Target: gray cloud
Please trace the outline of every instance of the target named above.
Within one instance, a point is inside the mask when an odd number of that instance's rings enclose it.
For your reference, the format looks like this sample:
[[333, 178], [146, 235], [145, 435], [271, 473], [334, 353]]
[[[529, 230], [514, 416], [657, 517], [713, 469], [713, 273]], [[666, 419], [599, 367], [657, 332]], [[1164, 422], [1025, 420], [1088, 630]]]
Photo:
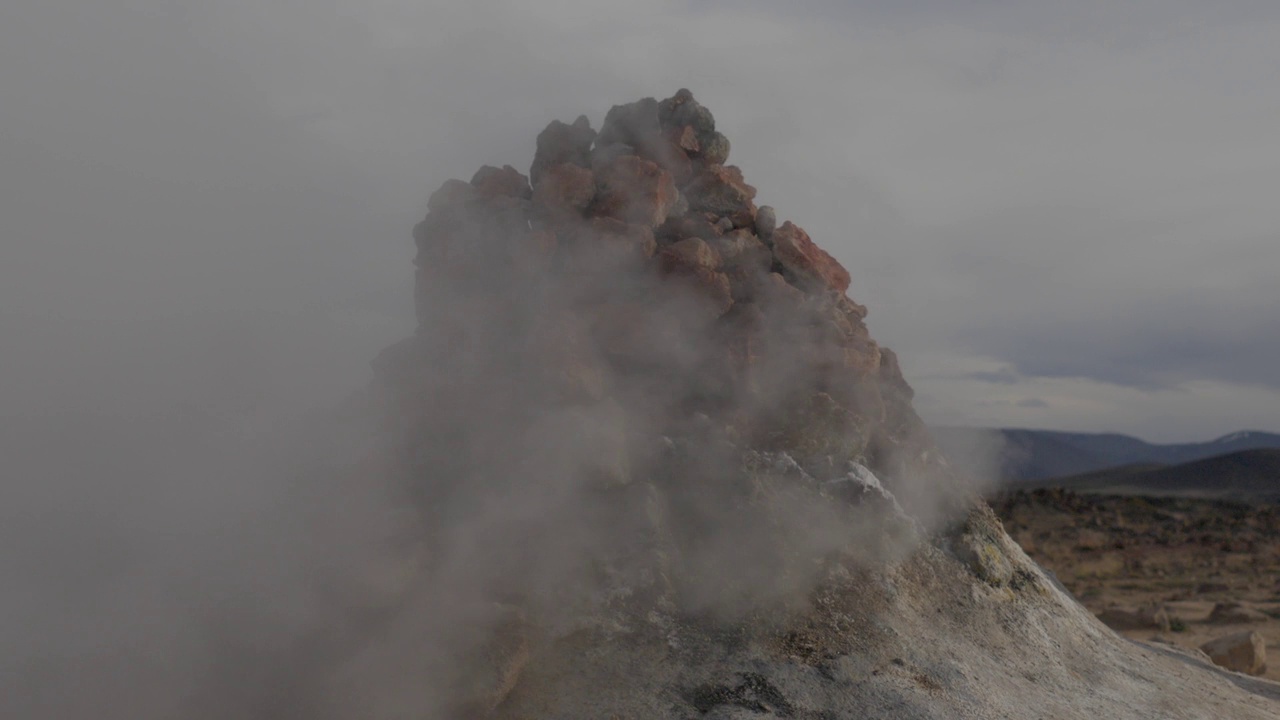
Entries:
[[977, 371], [966, 374], [965, 378], [982, 382], [1007, 385], [1015, 384], [1019, 381], [1020, 377], [1014, 369], [1008, 366], [1004, 366], [994, 371]]
[[[0, 657], [43, 633], [49, 658], [91, 657], [94, 637], [122, 643], [145, 627], [185, 627], [181, 618], [154, 614], [175, 590], [196, 609], [245, 610], [207, 591], [213, 580], [270, 598], [286, 588], [262, 567], [295, 565], [311, 556], [297, 531], [266, 551], [260, 533], [288, 490], [259, 480], [232, 451], [280, 418], [337, 401], [368, 378], [368, 360], [413, 327], [410, 229], [423, 213], [426, 195], [449, 176], [467, 178], [483, 163], [527, 167], [538, 127], [621, 102], [689, 87], [715, 112], [760, 200], [801, 224], [852, 271], [852, 297], [870, 306], [872, 335], [900, 352], [923, 414], [937, 422], [1129, 431], [1154, 439], [1208, 438], [1243, 427], [1280, 430], [1280, 323], [1272, 274], [1280, 264], [1280, 147], [1273, 141], [1280, 102], [1272, 76], [1280, 57], [1280, 9], [1266, 2], [1000, 3], [685, 3], [465, 3], [135, 0], [39, 2], [0, 3], [0, 447], [10, 473], [0, 484], [0, 567], [6, 572]], [[139, 676], [171, 693], [165, 671], [139, 650], [87, 681], [108, 692]], [[174, 571], [178, 588], [118, 584], [141, 567]], [[263, 641], [268, 655], [292, 639], [285, 614]], [[169, 639], [175, 654], [209, 642], [192, 628]], [[91, 615], [77, 598], [98, 591], [112, 600]], [[119, 700], [130, 718], [164, 714]], [[190, 475], [171, 471], [196, 459], [204, 470]], [[211, 577], [191, 575], [217, 557]]]

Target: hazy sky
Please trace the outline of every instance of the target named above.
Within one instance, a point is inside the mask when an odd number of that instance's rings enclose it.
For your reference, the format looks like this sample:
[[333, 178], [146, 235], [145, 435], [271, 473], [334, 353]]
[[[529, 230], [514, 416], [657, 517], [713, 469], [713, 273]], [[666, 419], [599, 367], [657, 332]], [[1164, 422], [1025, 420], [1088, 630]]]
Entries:
[[1280, 431], [1280, 90], [1280, 6], [1272, 2], [1090, 2], [846, 3], [554, 1], [438, 4], [416, 0], [216, 0], [12, 0], [0, 4], [0, 397], [6, 413], [55, 423], [71, 408], [125, 418], [176, 403], [230, 416], [269, 416], [277, 407], [327, 400], [362, 381], [377, 349], [412, 329], [410, 230], [435, 186], [487, 163], [528, 167], [536, 134], [549, 121], [587, 114], [597, 126], [610, 105], [688, 87], [714, 111], [760, 201], [800, 224], [849, 268], [874, 337], [899, 351], [927, 421], [1127, 432], [1158, 440], [1206, 438], [1244, 427]]

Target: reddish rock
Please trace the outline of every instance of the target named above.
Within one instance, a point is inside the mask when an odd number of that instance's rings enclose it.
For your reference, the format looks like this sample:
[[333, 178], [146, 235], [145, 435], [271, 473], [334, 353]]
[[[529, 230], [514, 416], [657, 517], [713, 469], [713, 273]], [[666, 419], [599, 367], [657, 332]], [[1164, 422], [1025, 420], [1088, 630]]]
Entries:
[[528, 178], [509, 165], [505, 165], [501, 168], [485, 165], [472, 178], [471, 185], [475, 187], [481, 197], [489, 198], [501, 196], [529, 199], [532, 195], [532, 190]]
[[802, 229], [790, 222], [786, 222], [773, 233], [771, 238], [775, 258], [800, 287], [810, 292], [816, 292], [828, 289], [842, 294], [847, 291], [851, 280], [848, 272], [830, 255], [816, 245]]
[[854, 377], [861, 378], [877, 374], [881, 368], [882, 357], [879, 347], [868, 337], [851, 337], [841, 344], [841, 367], [845, 370], [850, 371]]
[[584, 167], [566, 163], [550, 166], [539, 179], [532, 193], [534, 210], [541, 217], [561, 221], [580, 217], [585, 209], [591, 204], [596, 192], [596, 182], [592, 172]]
[[427, 204], [428, 210], [432, 212], [467, 203], [477, 198], [478, 194], [476, 188], [470, 184], [457, 179], [446, 180], [443, 185], [430, 196]]
[[544, 171], [555, 165], [566, 163], [583, 167], [589, 167], [591, 147], [596, 139], [596, 132], [590, 128], [590, 124], [585, 116], [581, 116], [571, 125], [557, 120], [552, 122], [538, 135], [535, 156], [530, 173], [530, 177], [534, 186], [538, 184]]
[[697, 153], [699, 150], [699, 144], [696, 131], [690, 125], [684, 125], [672, 129], [667, 133], [667, 137], [675, 146], [688, 153]]
[[591, 210], [594, 215], [612, 218], [626, 222], [656, 226], [663, 223], [678, 199], [675, 183], [671, 175], [656, 164], [634, 155], [625, 155], [617, 158], [612, 162], [599, 168], [595, 174], [596, 198]]
[[678, 281], [690, 289], [695, 299], [695, 310], [698, 315], [705, 314], [706, 319], [718, 318], [727, 312], [734, 304], [730, 281], [726, 275], [709, 267], [698, 266], [683, 270], [676, 275]]
[[761, 301], [782, 308], [788, 308], [797, 306], [804, 302], [805, 298], [804, 292], [792, 285], [779, 273], [771, 273], [764, 277], [760, 293]]
[[[690, 290], [696, 306], [691, 314], [712, 319], [725, 313], [733, 304], [732, 286], [729, 278], [718, 270], [721, 260], [717, 252], [700, 238], [689, 238], [663, 248], [658, 256], [659, 268], [668, 281]], [[683, 309], [675, 309], [667, 312], [681, 312]]]
[[699, 238], [688, 238], [666, 247], [658, 254], [659, 266], [664, 273], [670, 273], [703, 268], [714, 270], [720, 266], [720, 258], [716, 251], [706, 242]]
[[752, 230], [755, 226], [755, 220], [756, 210], [753, 205], [748, 205], [747, 207], [727, 216], [731, 223], [734, 229], [739, 229]]
[[664, 237], [672, 241], [695, 237], [710, 241], [723, 233], [713, 223], [702, 216], [672, 216], [657, 232]]
[[725, 166], [715, 165], [703, 169], [683, 191], [689, 202], [691, 210], [710, 212], [720, 216], [727, 216], [744, 211], [754, 212], [752, 201], [756, 194], [756, 189], [745, 183], [740, 169], [735, 166]]
[[683, 184], [689, 182], [693, 174], [693, 165], [686, 152], [663, 137], [662, 142], [657, 142], [644, 153], [661, 167], [669, 172], [677, 184]]

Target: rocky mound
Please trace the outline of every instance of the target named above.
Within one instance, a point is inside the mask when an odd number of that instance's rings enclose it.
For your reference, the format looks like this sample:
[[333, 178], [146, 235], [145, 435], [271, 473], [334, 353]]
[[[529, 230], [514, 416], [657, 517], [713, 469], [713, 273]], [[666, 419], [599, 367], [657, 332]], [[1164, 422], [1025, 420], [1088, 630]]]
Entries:
[[683, 89], [664, 101], [649, 99], [611, 108], [597, 133], [585, 117], [543, 129], [528, 177], [511, 167], [482, 167], [469, 182], [450, 180], [429, 197], [427, 217], [415, 227], [417, 334], [383, 352], [374, 365], [384, 409], [382, 444], [358, 475], [394, 477], [415, 511], [380, 577], [359, 596], [367, 611], [338, 653], [340, 670], [325, 676], [326, 707], [339, 717], [534, 718], [1208, 717], [1229, 706], [1238, 718], [1273, 717], [1278, 707], [1183, 659], [1127, 643], [1100, 625], [1031, 563], [931, 444], [893, 354], [869, 338], [864, 308], [846, 297], [851, 274], [792, 222], [780, 222], [729, 160], [730, 145], [709, 111]]

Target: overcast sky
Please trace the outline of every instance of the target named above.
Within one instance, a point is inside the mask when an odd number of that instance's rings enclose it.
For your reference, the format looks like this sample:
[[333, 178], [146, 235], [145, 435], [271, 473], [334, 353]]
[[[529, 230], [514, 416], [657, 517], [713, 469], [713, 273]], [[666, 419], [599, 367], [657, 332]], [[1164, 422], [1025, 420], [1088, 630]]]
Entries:
[[929, 422], [1127, 432], [1154, 440], [1205, 439], [1241, 428], [1280, 431], [1280, 259], [1280, 6], [1273, 2], [626, 2], [467, 2], [287, 0], [11, 0], [0, 4], [0, 396], [7, 412], [53, 423], [72, 408], [123, 418], [177, 402], [235, 416], [270, 415], [270, 408], [329, 399], [365, 380], [369, 358], [412, 328], [410, 231], [435, 186], [487, 163], [528, 168], [536, 135], [548, 121], [587, 114], [597, 127], [610, 105], [688, 87], [714, 112], [759, 200], [805, 228], [849, 268], [874, 338], [899, 351]]

